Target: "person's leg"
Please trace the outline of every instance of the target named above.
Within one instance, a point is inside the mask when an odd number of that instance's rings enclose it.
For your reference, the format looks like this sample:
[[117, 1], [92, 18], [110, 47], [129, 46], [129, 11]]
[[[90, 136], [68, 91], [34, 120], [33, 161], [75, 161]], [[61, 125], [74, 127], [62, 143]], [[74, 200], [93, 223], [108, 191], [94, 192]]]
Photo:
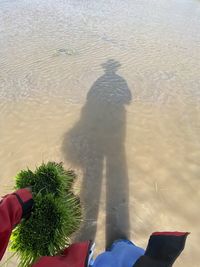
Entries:
[[111, 248], [97, 257], [94, 262], [93, 267], [132, 267], [138, 259], [140, 257], [144, 254], [145, 250], [141, 248], [134, 245], [131, 241], [127, 240], [117, 240], [112, 244]]
[[125, 144], [120, 144], [116, 141], [108, 152], [106, 159], [106, 220], [106, 243], [107, 247], [115, 240], [121, 238], [127, 239], [129, 236], [130, 227], [129, 222], [129, 197], [128, 178], [124, 145]]
[[83, 181], [81, 187], [81, 200], [83, 207], [84, 216], [83, 220], [83, 224], [80, 230], [76, 239], [77, 240], [81, 241], [91, 239], [89, 240], [94, 240], [95, 238], [97, 226], [97, 220], [99, 208], [99, 204], [102, 184], [103, 159], [103, 156], [99, 154], [95, 154], [95, 158], [88, 158], [87, 164], [83, 178]]

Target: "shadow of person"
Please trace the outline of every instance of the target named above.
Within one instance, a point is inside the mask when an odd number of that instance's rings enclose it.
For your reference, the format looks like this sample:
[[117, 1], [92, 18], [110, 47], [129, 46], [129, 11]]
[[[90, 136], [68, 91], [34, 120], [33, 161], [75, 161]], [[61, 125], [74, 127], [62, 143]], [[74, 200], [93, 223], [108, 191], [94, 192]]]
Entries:
[[102, 65], [105, 71], [103, 75], [94, 82], [87, 95], [87, 100], [82, 110], [80, 119], [70, 131], [66, 134], [63, 145], [63, 150], [68, 160], [82, 168], [83, 172], [83, 181], [81, 187], [81, 199], [85, 212], [85, 219], [78, 237], [79, 240], [94, 239], [96, 234], [97, 220], [103, 176], [103, 170], [105, 165], [106, 205], [106, 245], [108, 246], [113, 240], [123, 237], [129, 237], [129, 223], [128, 200], [129, 196], [128, 187], [128, 178], [125, 149], [126, 115], [125, 105], [129, 104], [131, 100], [131, 93], [124, 78], [115, 73], [120, 66], [120, 63], [114, 60], [109, 60]]

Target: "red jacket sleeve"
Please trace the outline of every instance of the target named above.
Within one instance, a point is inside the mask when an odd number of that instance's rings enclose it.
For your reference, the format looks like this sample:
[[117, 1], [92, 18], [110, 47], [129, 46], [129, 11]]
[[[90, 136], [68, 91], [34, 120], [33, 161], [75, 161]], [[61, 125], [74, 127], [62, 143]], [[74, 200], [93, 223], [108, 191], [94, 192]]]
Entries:
[[22, 217], [24, 217], [31, 209], [33, 204], [32, 195], [30, 191], [26, 189], [21, 189], [10, 195], [7, 195], [1, 200], [0, 205], [0, 261], [7, 247], [12, 230], [20, 221]]
[[90, 250], [91, 245], [91, 241], [83, 241], [85, 242], [75, 243], [73, 244], [64, 250], [64, 252], [59, 256], [45, 256], [40, 258], [32, 267], [87, 267], [88, 265], [88, 258]]

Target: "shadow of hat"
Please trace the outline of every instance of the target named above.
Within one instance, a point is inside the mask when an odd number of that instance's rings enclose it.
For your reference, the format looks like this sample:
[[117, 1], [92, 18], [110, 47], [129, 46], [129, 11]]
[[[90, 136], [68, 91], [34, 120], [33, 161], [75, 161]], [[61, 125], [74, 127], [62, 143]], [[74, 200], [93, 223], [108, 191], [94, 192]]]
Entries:
[[111, 59], [106, 62], [102, 64], [103, 69], [108, 70], [115, 70], [116, 71], [121, 65], [119, 62], [113, 59]]

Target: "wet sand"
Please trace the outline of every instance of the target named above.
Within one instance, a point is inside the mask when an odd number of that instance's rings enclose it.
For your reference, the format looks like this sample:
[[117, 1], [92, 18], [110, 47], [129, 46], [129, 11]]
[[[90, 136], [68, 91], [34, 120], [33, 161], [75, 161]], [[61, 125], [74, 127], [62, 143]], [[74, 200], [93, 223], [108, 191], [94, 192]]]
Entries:
[[[200, 3], [196, 1], [109, 1], [93, 2], [83, 1], [63, 3], [50, 0], [44, 3], [38, 0], [28, 5], [25, 1], [1, 1], [0, 6], [0, 144], [1, 195], [11, 192], [14, 182], [13, 178], [17, 172], [26, 167], [34, 168], [44, 161], [63, 161], [66, 168], [73, 168], [79, 176], [74, 190], [80, 194], [84, 206], [85, 222], [74, 240], [95, 239], [97, 253], [104, 250], [113, 238], [127, 236], [137, 244], [145, 248], [150, 234], [155, 231], [175, 230], [191, 232], [184, 251], [176, 263], [177, 267], [199, 266], [198, 246], [200, 239], [198, 204], [200, 200], [199, 174], [200, 138], [200, 92], [200, 45]], [[6, 267], [16, 266], [16, 260], [12, 259]]]

